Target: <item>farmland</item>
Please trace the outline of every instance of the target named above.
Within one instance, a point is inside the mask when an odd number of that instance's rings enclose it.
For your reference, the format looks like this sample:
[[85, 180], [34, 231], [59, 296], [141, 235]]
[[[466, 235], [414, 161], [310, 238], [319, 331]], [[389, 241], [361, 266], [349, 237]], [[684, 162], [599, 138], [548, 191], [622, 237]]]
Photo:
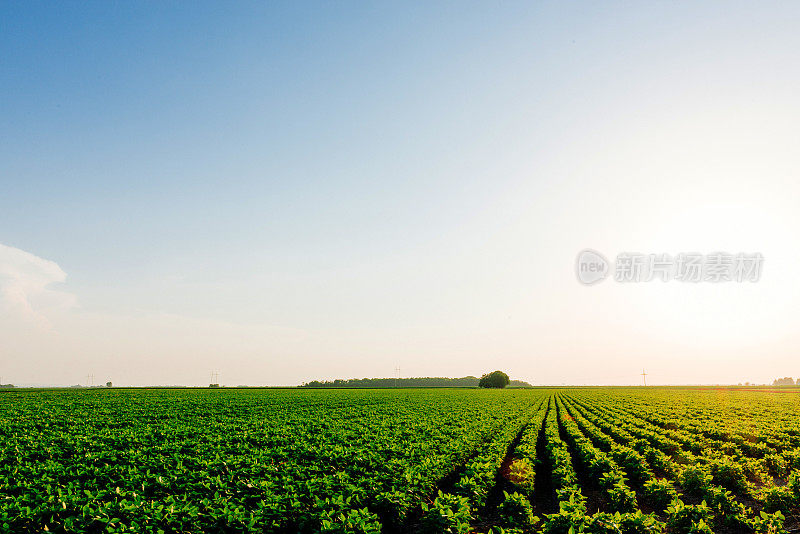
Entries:
[[487, 391], [466, 389], [344, 390], [153, 389], [10, 391], [0, 393], [0, 528], [4, 532], [317, 532], [340, 533], [472, 532], [666, 532], [677, 533], [782, 532], [796, 529], [800, 489], [800, 393], [790, 389], [773, 390], [665, 388], [578, 388]]

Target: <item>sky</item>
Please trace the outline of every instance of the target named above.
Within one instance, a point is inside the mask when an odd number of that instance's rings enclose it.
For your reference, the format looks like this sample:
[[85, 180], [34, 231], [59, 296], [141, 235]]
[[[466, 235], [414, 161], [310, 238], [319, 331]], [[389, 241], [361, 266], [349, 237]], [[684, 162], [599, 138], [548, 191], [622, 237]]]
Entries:
[[[800, 6], [792, 3], [686, 2], [458, 2], [383, 3], [33, 2], [0, 4], [0, 381], [21, 384], [207, 385], [214, 370], [224, 385], [293, 385], [317, 379], [400, 376], [475, 376], [498, 368], [534, 384], [639, 384], [645, 368], [649, 384], [771, 382], [775, 377], [800, 376], [799, 178]], [[669, 282], [580, 284], [575, 275], [576, 254], [589, 247], [613, 260], [618, 253], [762, 253], [765, 262], [758, 282], [702, 283]]]

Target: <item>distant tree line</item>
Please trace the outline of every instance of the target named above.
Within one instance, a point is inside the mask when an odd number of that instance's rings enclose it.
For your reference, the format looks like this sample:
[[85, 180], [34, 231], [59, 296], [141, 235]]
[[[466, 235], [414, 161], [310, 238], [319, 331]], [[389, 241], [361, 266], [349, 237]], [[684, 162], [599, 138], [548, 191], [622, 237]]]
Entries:
[[773, 383], [773, 386], [785, 386], [800, 385], [800, 380], [799, 378], [796, 384], [792, 377], [785, 377], [776, 379]]
[[[306, 388], [383, 388], [406, 387], [478, 387], [480, 379], [472, 375], [460, 378], [432, 377], [404, 378], [373, 378], [351, 379], [338, 379], [331, 381], [320, 381], [316, 380], [305, 383], [300, 386]], [[508, 387], [528, 388], [532, 387], [529, 383], [517, 380], [509, 380]]]

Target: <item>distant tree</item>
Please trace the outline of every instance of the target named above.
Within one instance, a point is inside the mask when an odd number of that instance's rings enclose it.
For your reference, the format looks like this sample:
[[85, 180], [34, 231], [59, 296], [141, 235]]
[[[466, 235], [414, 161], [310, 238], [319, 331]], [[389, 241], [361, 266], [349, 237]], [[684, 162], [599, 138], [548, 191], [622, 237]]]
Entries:
[[773, 385], [774, 386], [784, 386], [795, 385], [795, 380], [791, 377], [785, 377], [774, 380]]
[[508, 374], [498, 370], [496, 371], [482, 375], [482, 376], [479, 382], [479, 387], [484, 388], [504, 388], [509, 384], [510, 380]]

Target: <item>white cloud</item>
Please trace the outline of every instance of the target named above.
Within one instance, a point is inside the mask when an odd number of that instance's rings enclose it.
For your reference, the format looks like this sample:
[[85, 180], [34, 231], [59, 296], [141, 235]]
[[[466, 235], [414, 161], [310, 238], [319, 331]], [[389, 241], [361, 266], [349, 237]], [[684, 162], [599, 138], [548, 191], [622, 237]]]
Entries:
[[0, 244], [0, 317], [6, 320], [16, 320], [46, 328], [50, 327], [48, 312], [73, 306], [75, 302], [75, 296], [51, 287], [52, 284], [64, 282], [67, 275], [55, 262], [41, 258], [23, 250]]

